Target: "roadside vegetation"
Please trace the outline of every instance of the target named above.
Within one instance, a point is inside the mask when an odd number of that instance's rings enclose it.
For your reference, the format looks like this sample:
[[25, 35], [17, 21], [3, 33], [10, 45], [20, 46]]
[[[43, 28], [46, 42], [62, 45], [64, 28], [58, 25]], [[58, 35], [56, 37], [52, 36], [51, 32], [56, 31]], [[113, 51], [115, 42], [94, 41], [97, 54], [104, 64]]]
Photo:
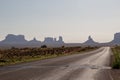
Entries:
[[120, 69], [120, 46], [115, 46], [117, 47], [113, 47], [112, 50], [113, 54], [112, 65], [113, 69]]
[[96, 47], [63, 47], [63, 46], [60, 48], [48, 48], [45, 46], [40, 47], [42, 48], [16, 48], [12, 47], [11, 49], [0, 49], [0, 66], [2, 66], [12, 64], [20, 63], [24, 62], [28, 62], [38, 60], [46, 59], [55, 57], [69, 55], [73, 54], [77, 54], [81, 52], [93, 50], [98, 48]]

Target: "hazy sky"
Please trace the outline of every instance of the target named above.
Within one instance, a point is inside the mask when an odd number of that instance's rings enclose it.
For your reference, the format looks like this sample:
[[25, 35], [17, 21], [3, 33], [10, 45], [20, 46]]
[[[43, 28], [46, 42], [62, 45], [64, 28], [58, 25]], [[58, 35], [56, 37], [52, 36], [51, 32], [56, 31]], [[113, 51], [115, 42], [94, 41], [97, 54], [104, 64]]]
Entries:
[[44, 38], [45, 37], [49, 36], [50, 37], [58, 37], [59, 35], [63, 36], [65, 42], [84, 42], [90, 34], [94, 39], [94, 40], [100, 42], [104, 42], [111, 41], [113, 38], [114, 33], [119, 32], [120, 32], [120, 0], [0, 0], [0, 40], [4, 39], [4, 37], [8, 34], [22, 34], [26, 36], [24, 37], [28, 40], [33, 39], [31, 38], [36, 37], [37, 39], [42, 41]]

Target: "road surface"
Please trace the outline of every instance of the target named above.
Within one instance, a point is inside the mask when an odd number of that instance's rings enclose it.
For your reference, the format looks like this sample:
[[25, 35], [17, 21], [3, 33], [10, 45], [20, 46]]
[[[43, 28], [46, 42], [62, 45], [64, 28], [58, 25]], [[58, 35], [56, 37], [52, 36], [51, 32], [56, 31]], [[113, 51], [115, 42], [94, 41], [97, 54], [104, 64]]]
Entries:
[[112, 80], [111, 76], [109, 74], [109, 69], [111, 69], [110, 65], [109, 67], [110, 61], [110, 48], [108, 47], [103, 47], [94, 51], [88, 52], [87, 52], [83, 54], [78, 54], [67, 56], [56, 58], [44, 60], [34, 62], [26, 63], [15, 65], [3, 67], [0, 67], [0, 80]]

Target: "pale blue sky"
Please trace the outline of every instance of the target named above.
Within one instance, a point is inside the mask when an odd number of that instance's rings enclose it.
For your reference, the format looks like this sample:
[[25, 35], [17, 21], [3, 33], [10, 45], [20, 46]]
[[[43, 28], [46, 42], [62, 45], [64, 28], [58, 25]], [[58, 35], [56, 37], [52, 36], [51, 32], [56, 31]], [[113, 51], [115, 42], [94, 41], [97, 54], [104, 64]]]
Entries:
[[63, 36], [65, 42], [84, 42], [90, 34], [96, 41], [100, 42], [104, 42], [111, 41], [113, 38], [114, 33], [119, 32], [120, 32], [120, 0], [0, 0], [0, 40], [4, 39], [4, 37], [8, 34], [24, 34], [27, 40], [29, 40], [35, 37], [39, 40], [43, 41], [44, 37], [50, 36], [51, 37], [58, 37], [59, 35]]

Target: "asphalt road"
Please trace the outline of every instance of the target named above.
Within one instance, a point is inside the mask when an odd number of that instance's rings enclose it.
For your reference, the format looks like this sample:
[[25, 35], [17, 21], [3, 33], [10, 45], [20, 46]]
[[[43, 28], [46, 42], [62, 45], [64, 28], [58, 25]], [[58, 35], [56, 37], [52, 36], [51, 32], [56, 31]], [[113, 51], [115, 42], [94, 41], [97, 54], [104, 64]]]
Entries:
[[50, 59], [38, 61], [34, 62], [26, 63], [15, 65], [3, 67], [0, 67], [0, 80], [112, 80], [110, 75], [109, 72], [109, 70], [112, 68], [109, 66], [110, 62], [110, 56], [111, 56], [110, 52], [110, 48], [108, 47], [103, 47], [94, 51], [88, 52], [87, 52], [83, 54], [78, 54], [62, 57]]

